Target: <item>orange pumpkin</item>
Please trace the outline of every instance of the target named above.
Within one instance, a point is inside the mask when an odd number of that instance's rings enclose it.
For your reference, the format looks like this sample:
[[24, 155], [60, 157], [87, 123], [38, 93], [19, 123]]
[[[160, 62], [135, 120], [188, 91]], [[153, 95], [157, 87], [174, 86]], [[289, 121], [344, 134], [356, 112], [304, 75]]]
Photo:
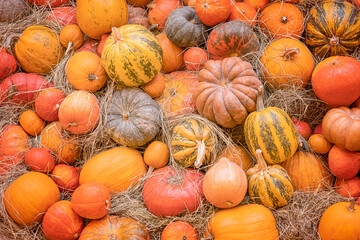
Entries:
[[81, 30], [78, 25], [67, 25], [61, 30], [60, 35], [60, 41], [62, 45], [66, 48], [71, 49], [77, 49], [83, 44], [84, 36]]
[[29, 168], [34, 171], [38, 171], [46, 174], [50, 172], [54, 169], [55, 163], [55, 161], [49, 150], [44, 148], [31, 148], [25, 155], [25, 161]]
[[163, 64], [161, 70], [164, 73], [168, 73], [183, 68], [184, 64], [183, 58], [184, 54], [184, 49], [179, 47], [172, 42], [168, 39], [165, 32], [162, 32], [156, 36], [163, 50]]
[[341, 179], [337, 178], [335, 184], [334, 183], [334, 188], [335, 188], [337, 193], [347, 198], [355, 198], [360, 197], [360, 177], [356, 176], [350, 179]]
[[250, 168], [254, 167], [255, 164], [253, 159], [249, 153], [245, 148], [238, 145], [230, 146], [229, 144], [223, 151], [218, 158], [219, 159], [223, 158], [224, 157], [235, 163], [239, 166], [245, 171], [246, 171]]
[[[269, 4], [270, 0], [243, 0], [243, 2], [247, 3], [253, 6], [254, 6], [257, 11], [262, 10]], [[238, 1], [240, 0], [235, 0]]]
[[148, 6], [149, 9], [148, 14], [149, 23], [152, 25], [157, 29], [161, 31], [164, 29], [166, 21], [171, 12], [177, 8], [183, 7], [180, 0], [156, 0], [152, 2]]
[[158, 168], [164, 167], [168, 162], [169, 160], [169, 149], [168, 145], [162, 142], [158, 141], [154, 141], [145, 149], [144, 156], [144, 160], [145, 164], [151, 167]]
[[207, 53], [204, 49], [197, 47], [192, 47], [185, 51], [184, 56], [184, 60], [186, 68], [189, 71], [199, 71], [203, 68], [205, 64], [209, 59], [209, 57]]
[[60, 123], [66, 130], [76, 134], [85, 134], [90, 132], [94, 130], [99, 122], [100, 114], [100, 106], [98, 101], [96, 97], [92, 94], [84, 90], [79, 90], [73, 92], [66, 97], [61, 104], [58, 112], [59, 118]]
[[72, 210], [70, 201], [63, 200], [57, 202], [50, 207], [45, 214], [42, 223], [42, 227], [45, 237], [50, 240], [65, 240], [78, 239], [83, 228], [84, 222], [83, 224], [83, 219]]
[[146, 7], [148, 3], [149, 4], [152, 1], [150, 0], [127, 0], [128, 3], [133, 6], [138, 7]]
[[40, 135], [43, 129], [45, 128], [46, 124], [44, 120], [39, 117], [35, 111], [31, 110], [27, 110], [20, 115], [19, 122], [22, 127], [29, 135], [34, 136]]
[[48, 88], [50, 89], [45, 89], [41, 91], [38, 95], [35, 100], [35, 110], [38, 115], [43, 119], [46, 121], [50, 122], [57, 121], [59, 120], [58, 115], [58, 110], [60, 106], [61, 103], [66, 96], [66, 95], [62, 90], [53, 88]]
[[100, 58], [102, 56], [102, 52], [106, 41], [109, 37], [112, 34], [103, 34], [101, 37], [100, 41], [97, 47], [96, 52]]
[[196, 230], [192, 225], [187, 222], [183, 221], [176, 221], [167, 225], [164, 229], [161, 234], [161, 239], [164, 240], [177, 240], [175, 239], [182, 240], [198, 240], [198, 234]]
[[257, 11], [255, 7], [245, 2], [235, 2], [237, 3], [232, 3], [231, 8], [230, 14], [227, 20], [229, 21], [236, 20], [244, 21], [245, 22], [252, 26], [255, 26], [257, 22]]
[[269, 5], [261, 11], [259, 20], [259, 24], [263, 31], [271, 38], [277, 39], [278, 38], [288, 37], [298, 39], [301, 37], [304, 29], [303, 24], [303, 17], [302, 13], [299, 8], [292, 4], [280, 2], [276, 2]]
[[42, 173], [36, 172], [28, 172], [16, 179], [6, 190], [3, 197], [3, 201], [6, 209], [12, 219], [17, 223], [21, 225], [29, 226], [36, 222], [40, 221], [43, 217], [48, 208], [60, 199], [60, 193], [58, 188], [51, 178]]
[[95, 53], [97, 53], [97, 47], [99, 43], [93, 39], [87, 38], [86, 38], [85, 42], [80, 48], [75, 51], [75, 53], [81, 52], [84, 51], [89, 51]]
[[308, 141], [310, 148], [316, 153], [321, 154], [325, 154], [329, 152], [332, 146], [332, 145], [323, 135], [319, 134], [315, 134], [311, 135]]
[[230, 14], [232, 1], [230, 0], [197, 0], [195, 4], [195, 8], [196, 14], [199, 18], [201, 22], [208, 26], [214, 26], [218, 24], [226, 21]]
[[76, 138], [67, 134], [64, 129], [59, 122], [53, 122], [45, 127], [41, 135], [41, 146], [49, 149], [55, 156], [56, 161], [58, 162], [72, 164], [76, 161], [79, 156], [81, 149], [81, 147], [78, 142]]
[[360, 154], [359, 152], [349, 151], [345, 149], [343, 149], [335, 145], [333, 145], [328, 154], [328, 158], [329, 168], [333, 175], [334, 175], [338, 178], [343, 179], [348, 179], [352, 178], [357, 175], [357, 174], [360, 170]]
[[54, 167], [54, 168], [51, 174], [51, 176], [54, 181], [62, 192], [68, 193], [72, 193], [79, 185], [79, 171], [78, 169], [73, 167], [66, 164], [59, 164]]
[[105, 71], [101, 63], [101, 58], [97, 54], [87, 51], [83, 51], [74, 54], [69, 60], [66, 67], [66, 74], [68, 81], [75, 89], [80, 90], [85, 90], [93, 92], [100, 90], [101, 88], [105, 86], [107, 80], [107, 76]]
[[163, 74], [159, 72], [155, 77], [154, 79], [147, 83], [141, 86], [141, 87], [147, 94], [153, 98], [155, 98], [159, 97], [163, 94], [165, 87], [165, 83], [166, 79]]
[[183, 0], [183, 2], [185, 6], [194, 7], [196, 2], [196, 0]]

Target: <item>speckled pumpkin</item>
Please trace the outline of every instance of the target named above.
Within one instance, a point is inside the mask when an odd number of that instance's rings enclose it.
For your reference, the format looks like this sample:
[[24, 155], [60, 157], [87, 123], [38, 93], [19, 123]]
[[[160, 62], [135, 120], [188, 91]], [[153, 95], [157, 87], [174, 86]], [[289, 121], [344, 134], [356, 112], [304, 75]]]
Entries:
[[140, 89], [136, 88], [126, 88], [114, 92], [111, 99], [109, 100], [107, 110], [106, 108], [105, 128], [112, 138], [117, 143], [132, 147], [136, 147], [141, 146], [153, 139], [158, 132], [161, 124], [161, 115], [160, 108], [154, 100], [150, 96]]
[[110, 79], [120, 85], [129, 87], [142, 85], [150, 81], [157, 75], [161, 68], [163, 63], [163, 51], [159, 42], [153, 34], [146, 28], [140, 25], [131, 24], [116, 28], [112, 28], [112, 33], [105, 43], [103, 49], [101, 58], [103, 66]]
[[216, 138], [209, 127], [205, 125], [197, 119], [189, 119], [185, 121], [178, 124], [174, 127], [173, 132], [171, 138], [171, 151], [174, 158], [180, 165], [184, 167], [188, 167], [193, 166], [197, 168], [201, 167], [203, 163], [207, 163], [211, 160], [211, 155], [215, 149]]

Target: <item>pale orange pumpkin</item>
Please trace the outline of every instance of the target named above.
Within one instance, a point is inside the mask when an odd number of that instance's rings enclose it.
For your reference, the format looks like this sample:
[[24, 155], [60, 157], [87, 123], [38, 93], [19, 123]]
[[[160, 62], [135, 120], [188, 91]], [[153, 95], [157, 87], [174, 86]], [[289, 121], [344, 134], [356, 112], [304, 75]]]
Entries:
[[67, 25], [61, 30], [60, 35], [60, 41], [63, 46], [68, 49], [77, 49], [82, 45], [84, 40], [84, 36], [81, 30], [78, 25]]
[[308, 141], [310, 148], [316, 153], [321, 154], [325, 154], [329, 152], [332, 146], [332, 142], [331, 144], [323, 135], [319, 134], [314, 134], [312, 135], [311, 135]]
[[35, 111], [31, 110], [27, 110], [20, 115], [19, 122], [20, 124], [23, 128], [29, 135], [34, 136], [40, 135], [41, 131], [45, 128], [46, 124], [44, 120], [39, 117]]
[[145, 149], [144, 156], [144, 160], [145, 164], [151, 167], [158, 168], [164, 167], [168, 162], [169, 160], [169, 152], [170, 154], [169, 148], [167, 144], [159, 141], [154, 141]]
[[147, 83], [141, 86], [141, 87], [147, 94], [153, 98], [155, 98], [160, 97], [163, 93], [164, 92], [166, 79], [163, 74], [159, 72], [155, 77], [154, 79]]
[[168, 39], [165, 32], [162, 32], [156, 36], [163, 50], [163, 64], [161, 70], [164, 73], [168, 73], [181, 69], [184, 65], [183, 56], [184, 58], [184, 49], [179, 47], [172, 42]]
[[249, 153], [245, 148], [238, 145], [230, 146], [229, 144], [223, 151], [218, 158], [219, 159], [223, 158], [221, 157], [225, 157], [227, 158], [238, 165], [245, 171], [254, 166], [255, 164], [253, 159]]

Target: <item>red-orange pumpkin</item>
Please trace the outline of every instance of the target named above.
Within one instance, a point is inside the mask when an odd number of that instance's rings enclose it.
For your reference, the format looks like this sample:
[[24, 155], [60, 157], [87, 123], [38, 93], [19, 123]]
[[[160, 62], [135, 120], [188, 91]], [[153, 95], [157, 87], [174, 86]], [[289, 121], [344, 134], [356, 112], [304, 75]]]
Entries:
[[161, 31], [164, 29], [166, 21], [171, 12], [177, 8], [179, 8], [183, 6], [179, 0], [156, 0], [152, 2], [152, 3], [148, 5], [149, 9], [148, 15], [149, 23], [155, 27], [157, 29]]
[[328, 157], [329, 168], [333, 175], [334, 175], [338, 178], [343, 179], [349, 179], [355, 177], [356, 175], [360, 170], [360, 153], [358, 152], [345, 150], [335, 145], [329, 150]]
[[177, 221], [169, 224], [165, 227], [161, 234], [161, 240], [177, 240], [175, 239], [182, 240], [198, 240], [198, 234], [196, 230], [190, 223], [183, 221]]
[[96, 53], [98, 44], [98, 42], [92, 39], [88, 38], [89, 39], [86, 39], [84, 44], [80, 48], [75, 51], [75, 53], [76, 53], [83, 51], [89, 51], [93, 53]]
[[51, 172], [54, 168], [55, 164], [55, 161], [49, 150], [44, 148], [31, 148], [25, 155], [25, 162], [29, 167], [30, 169], [34, 171], [38, 171], [43, 173], [47, 173]]
[[14, 56], [6, 52], [7, 51], [3, 48], [0, 48], [0, 79], [6, 78], [6, 77], [15, 72], [17, 68], [17, 64], [16, 60]]
[[62, 192], [68, 193], [72, 193], [79, 185], [79, 171], [78, 169], [73, 167], [66, 164], [59, 164], [54, 167], [54, 168], [51, 174], [51, 176], [54, 181]]
[[255, 7], [245, 2], [235, 2], [237, 3], [232, 3], [231, 8], [230, 14], [228, 20], [228, 21], [237, 20], [243, 21], [247, 23], [252, 26], [255, 26], [257, 22], [257, 11]]
[[303, 121], [301, 121], [295, 118], [291, 118], [291, 119], [295, 126], [297, 131], [304, 139], [308, 139], [311, 135], [312, 131], [311, 132], [311, 128], [309, 124]]
[[230, 14], [232, 1], [230, 0], [197, 0], [195, 4], [195, 11], [201, 22], [208, 26], [214, 26], [222, 22], [226, 21]]
[[337, 193], [347, 198], [351, 198], [349, 197], [355, 198], [360, 197], [360, 177], [356, 176], [354, 177], [346, 180], [337, 178], [334, 187], [335, 188]]
[[[253, 6], [254, 6], [257, 11], [260, 10], [260, 11], [262, 10], [269, 4], [270, 0], [243, 0], [243, 2], [247, 3]], [[240, 0], [235, 0], [238, 1]]]
[[76, 13], [76, 7], [66, 6], [64, 7], [53, 8], [48, 14], [46, 18], [47, 19], [55, 22], [62, 26], [65, 26], [71, 24], [77, 24]]
[[189, 71], [199, 71], [203, 68], [205, 64], [209, 59], [209, 57], [207, 53], [204, 49], [197, 47], [192, 47], [194, 48], [190, 48], [184, 52], [184, 60], [186, 68]]
[[70, 0], [28, 0], [29, 3], [39, 6], [44, 6], [49, 8], [56, 7], [60, 6], [60, 5], [69, 3]]
[[49, 88], [49, 89], [42, 90], [38, 95], [35, 100], [35, 110], [38, 115], [43, 119], [46, 121], [50, 122], [57, 121], [59, 120], [58, 115], [58, 110], [60, 106], [61, 103], [66, 96], [66, 95], [62, 90], [53, 88]]
[[103, 34], [101, 37], [100, 41], [97, 47], [96, 52], [97, 53], [100, 58], [101, 56], [104, 45], [106, 41], [109, 37], [112, 34]]

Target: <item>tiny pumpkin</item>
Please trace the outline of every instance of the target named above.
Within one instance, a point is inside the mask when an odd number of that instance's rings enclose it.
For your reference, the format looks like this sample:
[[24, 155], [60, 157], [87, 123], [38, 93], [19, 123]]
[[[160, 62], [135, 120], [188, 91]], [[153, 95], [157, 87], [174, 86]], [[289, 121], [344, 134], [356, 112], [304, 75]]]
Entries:
[[319, 134], [315, 134], [311, 135], [308, 141], [310, 148], [316, 153], [321, 154], [325, 154], [329, 152], [332, 146], [332, 145], [323, 135]]
[[193, 47], [188, 49], [184, 52], [184, 62], [187, 70], [190, 71], [199, 71], [203, 68], [205, 64], [209, 59], [209, 57], [207, 53], [204, 49], [197, 47]]
[[27, 110], [21, 114], [19, 120], [20, 125], [23, 127], [23, 128], [29, 135], [34, 136], [40, 135], [43, 129], [45, 128], [46, 124], [44, 120], [39, 117], [35, 111], [31, 110]]
[[60, 41], [63, 46], [68, 49], [77, 49], [83, 44], [84, 36], [81, 30], [78, 25], [67, 25], [61, 30], [60, 35]]
[[25, 155], [25, 162], [29, 167], [30, 169], [34, 171], [38, 171], [46, 174], [50, 172], [54, 169], [55, 163], [55, 161], [49, 150], [44, 148], [31, 148]]
[[144, 160], [145, 164], [151, 167], [158, 168], [164, 167], [168, 162], [169, 160], [169, 148], [167, 144], [159, 141], [153, 141], [153, 142], [149, 144], [149, 146], [145, 149], [144, 154]]

